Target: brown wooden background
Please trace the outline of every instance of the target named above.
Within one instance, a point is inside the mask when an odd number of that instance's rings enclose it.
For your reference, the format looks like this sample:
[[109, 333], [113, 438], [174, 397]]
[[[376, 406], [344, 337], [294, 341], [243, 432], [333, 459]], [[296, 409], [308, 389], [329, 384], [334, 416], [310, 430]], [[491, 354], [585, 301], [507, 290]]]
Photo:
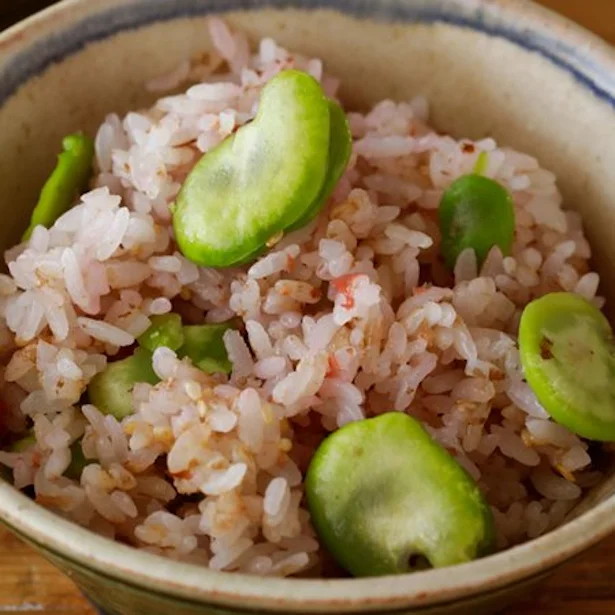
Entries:
[[[0, 527], [0, 612], [38, 613], [64, 615], [76, 614], [91, 615], [93, 611], [82, 598], [73, 584], [50, 565], [11, 535]], [[615, 536], [559, 572], [534, 596], [530, 596], [526, 602], [508, 611], [506, 615], [524, 614], [529, 615], [615, 615]], [[615, 0], [539, 0], [544, 4], [564, 14], [596, 32], [604, 38], [615, 44]], [[0, 0], [0, 30], [52, 2], [48, 0]]]

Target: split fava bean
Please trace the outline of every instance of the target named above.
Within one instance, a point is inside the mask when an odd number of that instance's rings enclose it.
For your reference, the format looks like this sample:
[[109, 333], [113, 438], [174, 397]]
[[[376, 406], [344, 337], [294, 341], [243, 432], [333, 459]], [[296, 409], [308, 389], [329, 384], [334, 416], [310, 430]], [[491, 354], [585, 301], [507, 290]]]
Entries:
[[86, 188], [91, 173], [94, 154], [94, 144], [91, 138], [81, 133], [77, 133], [65, 137], [63, 141], [63, 151], [58, 157], [57, 165], [45, 183], [31, 217], [30, 225], [24, 234], [22, 240], [28, 240], [35, 227], [41, 225], [48, 228], [53, 225], [55, 221], [71, 207], [76, 197]]
[[615, 347], [612, 328], [603, 313], [594, 305], [580, 296], [570, 293], [558, 292], [549, 294], [535, 300], [526, 306], [521, 317], [519, 332], [519, 343], [520, 355], [526, 379], [539, 401], [554, 420], [580, 436], [597, 441], [615, 441]]
[[402, 413], [388, 413], [375, 418], [351, 423], [333, 433], [320, 445], [313, 458], [306, 477], [306, 494], [313, 524], [320, 539], [341, 566], [355, 576], [374, 576], [408, 572], [430, 566], [439, 567], [466, 562], [491, 551], [495, 534], [491, 510], [475, 482], [447, 452], [433, 440], [418, 421]]
[[515, 217], [513, 199], [506, 189], [497, 182], [481, 175], [473, 174], [463, 176], [454, 181], [444, 194], [440, 202], [438, 212], [440, 229], [442, 237], [441, 250], [445, 263], [449, 269], [453, 269], [458, 258], [463, 250], [470, 248], [474, 250], [479, 266], [485, 259], [492, 247], [498, 246], [505, 255], [509, 254], [513, 243], [515, 227]]
[[[306, 73], [295, 70], [285, 70], [275, 77], [263, 88], [257, 117], [202, 157], [187, 178], [178, 196], [173, 213], [173, 225], [179, 248], [186, 257], [203, 266], [220, 267], [234, 266], [248, 261], [266, 249], [273, 238], [308, 222], [318, 213], [347, 163], [350, 135], [337, 105], [328, 100], [317, 81]], [[329, 161], [331, 152], [335, 160]]]

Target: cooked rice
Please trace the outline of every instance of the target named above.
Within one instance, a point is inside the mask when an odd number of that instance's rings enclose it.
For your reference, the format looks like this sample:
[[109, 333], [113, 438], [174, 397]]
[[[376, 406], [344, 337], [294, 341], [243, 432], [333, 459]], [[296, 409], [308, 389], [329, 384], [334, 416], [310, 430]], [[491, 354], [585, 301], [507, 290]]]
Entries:
[[[578, 214], [563, 209], [554, 176], [530, 156], [497, 145], [492, 139], [459, 141], [436, 132], [427, 124], [428, 102], [420, 97], [408, 102], [383, 101], [365, 114], [349, 113], [355, 147], [349, 166], [323, 214], [311, 225], [285, 237], [250, 267], [221, 271], [196, 267], [175, 250], [168, 209], [197, 158], [255, 116], [261, 86], [282, 69], [293, 67], [311, 72], [333, 96], [339, 81], [322, 73], [322, 62], [290, 53], [266, 38], [251, 56], [246, 39], [212, 18], [211, 35], [217, 50], [199, 64], [185, 64], [147, 85], [153, 90], [189, 86], [185, 93], [163, 97], [151, 109], [107, 118], [96, 136], [97, 173], [90, 191], [50, 229], [37, 228], [30, 240], [6, 253], [10, 275], [0, 275], [0, 342], [5, 355], [3, 400], [8, 407], [7, 427], [17, 433], [25, 428], [24, 416], [32, 419], [37, 443], [22, 453], [0, 452], [0, 462], [12, 469], [16, 488], [33, 486], [37, 502], [82, 525], [150, 552], [219, 569], [265, 575], [319, 574], [324, 560], [304, 506], [302, 478], [311, 455], [326, 433], [350, 422], [395, 409], [418, 418], [478, 481], [494, 511], [500, 548], [534, 537], [558, 525], [586, 489], [599, 479], [585, 442], [552, 421], [523, 379], [515, 337], [522, 307], [531, 299], [555, 290], [575, 291], [601, 307], [597, 274], [589, 270], [590, 249]], [[149, 326], [151, 315], [180, 312], [186, 322], [221, 322], [235, 316], [242, 317], [248, 337], [231, 330], [223, 338], [234, 367], [230, 378], [208, 376], [164, 347], [155, 352], [152, 364], [162, 383], [137, 385], [133, 393], [134, 414], [120, 422], [79, 401], [90, 379]], [[445, 188], [457, 177], [472, 170], [481, 152], [489, 154], [486, 174], [509, 189], [516, 206], [516, 238], [510, 257], [494, 248], [479, 271], [472, 251], [462, 254], [452, 276], [439, 260], [440, 239], [435, 209]], [[71, 460], [71, 445], [82, 438], [83, 454], [91, 461], [77, 482], [63, 476]]]

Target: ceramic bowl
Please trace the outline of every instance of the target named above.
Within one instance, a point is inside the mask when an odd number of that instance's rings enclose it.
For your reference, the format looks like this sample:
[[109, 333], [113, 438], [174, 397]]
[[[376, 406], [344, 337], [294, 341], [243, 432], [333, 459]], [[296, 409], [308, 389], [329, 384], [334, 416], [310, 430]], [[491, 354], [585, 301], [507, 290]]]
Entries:
[[[402, 99], [421, 92], [431, 99], [435, 126], [454, 135], [476, 138], [488, 135], [534, 155], [558, 175], [566, 206], [582, 210], [606, 296], [615, 289], [615, 183], [607, 180], [615, 164], [615, 55], [605, 43], [561, 18], [524, 0], [85, 0], [67, 0], [0, 35], [0, 185], [2, 215], [0, 246], [3, 250], [20, 236], [42, 183], [53, 164], [61, 136], [81, 127], [92, 132], [108, 111], [124, 112], [148, 102], [141, 83], [210, 45], [204, 21], [211, 12], [224, 12], [231, 24], [246, 31], [253, 40], [269, 34], [288, 47], [324, 58], [332, 72], [343, 77], [343, 99], [360, 108], [386, 97]], [[50, 513], [0, 480], [0, 519], [73, 578], [82, 590], [110, 613], [129, 615], [277, 613], [480, 613], [500, 609], [556, 568], [615, 530], [615, 478], [610, 477], [583, 501], [568, 524], [536, 540], [467, 565], [403, 576], [356, 580], [276, 580], [221, 573], [161, 559], [94, 535]]]

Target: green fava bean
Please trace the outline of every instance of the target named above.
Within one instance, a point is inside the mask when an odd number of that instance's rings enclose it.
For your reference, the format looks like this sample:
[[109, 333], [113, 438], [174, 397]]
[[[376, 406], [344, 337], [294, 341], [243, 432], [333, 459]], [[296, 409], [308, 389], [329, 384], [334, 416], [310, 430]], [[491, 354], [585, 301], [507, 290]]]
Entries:
[[229, 374], [232, 370], [232, 364], [228, 357], [223, 339], [224, 333], [228, 330], [233, 328], [234, 322], [227, 323], [187, 326], [183, 328], [185, 342], [178, 352], [179, 357], [189, 357], [196, 366], [208, 373], [224, 373]]
[[155, 315], [150, 318], [152, 324], [137, 340], [140, 346], [148, 351], [153, 352], [159, 347], [167, 347], [176, 352], [184, 343], [184, 336], [181, 317], [178, 314], [172, 313], [160, 315]]
[[546, 295], [529, 303], [522, 313], [519, 330], [519, 345], [521, 361], [526, 379], [539, 401], [554, 420], [580, 436], [599, 441], [615, 441], [615, 347], [612, 328], [603, 313], [594, 305], [580, 296], [570, 293], [559, 292]]
[[355, 576], [374, 576], [409, 572], [430, 566], [439, 567], [466, 562], [491, 551], [495, 534], [491, 510], [475, 482], [449, 454], [431, 438], [418, 421], [402, 413], [388, 413], [375, 418], [350, 423], [332, 434], [320, 445], [311, 462], [306, 479], [306, 494], [313, 524], [321, 541], [342, 567]]
[[95, 376], [90, 382], [88, 389], [89, 400], [104, 414], [109, 414], [120, 420], [133, 413], [132, 400], [132, 391], [136, 383], [148, 383], [153, 385], [160, 382], [152, 367], [152, 353], [138, 348], [133, 355], [125, 359], [107, 364], [105, 370]]
[[56, 220], [71, 207], [76, 197], [86, 188], [91, 173], [94, 154], [94, 144], [91, 138], [81, 133], [66, 136], [63, 141], [63, 151], [58, 157], [57, 165], [43, 187], [38, 201], [32, 214], [30, 224], [22, 238], [23, 241], [28, 240], [36, 226], [41, 225], [48, 228], [53, 225]]
[[497, 182], [486, 177], [472, 174], [460, 177], [446, 190], [440, 202], [438, 213], [440, 229], [442, 237], [441, 252], [447, 267], [452, 270], [455, 266], [457, 259], [463, 250], [470, 248], [474, 250], [479, 266], [483, 262], [492, 248], [497, 245], [505, 255], [509, 254], [513, 243], [515, 227], [515, 216], [512, 198], [506, 189]]
[[304, 216], [318, 197], [326, 178], [330, 123], [328, 101], [319, 84], [308, 74], [294, 70], [286, 70], [274, 77], [263, 89], [256, 118], [202, 157], [187, 178], [178, 196], [173, 213], [173, 227], [180, 250], [186, 257], [203, 266], [228, 267], [243, 261]]
[[317, 198], [306, 214], [297, 222], [286, 230], [290, 231], [299, 229], [313, 220], [320, 212], [346, 170], [352, 151], [352, 138], [346, 116], [342, 108], [334, 100], [329, 100], [330, 118], [330, 134], [327, 175], [323, 186]]

